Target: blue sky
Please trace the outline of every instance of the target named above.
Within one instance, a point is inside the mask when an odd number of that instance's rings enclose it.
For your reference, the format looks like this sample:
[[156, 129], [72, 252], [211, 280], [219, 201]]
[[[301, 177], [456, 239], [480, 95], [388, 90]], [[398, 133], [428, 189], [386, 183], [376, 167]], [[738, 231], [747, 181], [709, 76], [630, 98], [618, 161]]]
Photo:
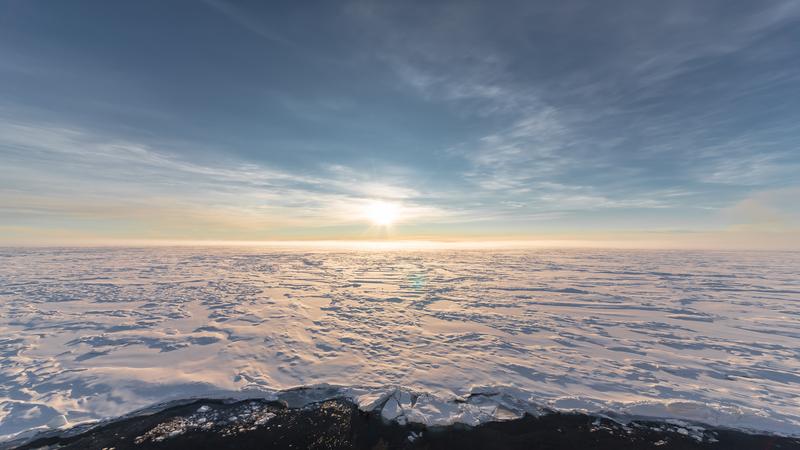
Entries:
[[[533, 239], [562, 238], [739, 243], [743, 241], [800, 248], [800, 129], [800, 3], [793, 1], [651, 1], [389, 2], [200, 2], [0, 1], [0, 243], [75, 242], [100, 239], [233, 240], [404, 238]], [[393, 205], [398, 219], [388, 230], [370, 223], [366, 212], [376, 202]]]

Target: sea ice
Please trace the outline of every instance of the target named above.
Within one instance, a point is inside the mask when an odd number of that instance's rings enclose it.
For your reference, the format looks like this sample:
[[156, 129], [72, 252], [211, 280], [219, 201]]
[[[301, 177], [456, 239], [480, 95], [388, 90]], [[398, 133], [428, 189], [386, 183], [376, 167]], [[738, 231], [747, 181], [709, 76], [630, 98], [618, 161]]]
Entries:
[[[379, 410], [385, 418], [436, 425], [513, 418], [550, 409], [583, 411], [616, 417], [683, 419], [688, 434], [699, 423], [800, 436], [800, 254], [789, 252], [698, 252], [586, 250], [463, 251], [318, 251], [254, 248], [86, 248], [82, 249], [0, 249], [0, 439], [126, 414], [135, 410], [174, 399], [203, 397], [272, 398], [293, 406], [346, 395], [366, 410]], [[202, 425], [228, 419], [206, 417]], [[300, 386], [319, 386], [311, 390], [286, 390]]]

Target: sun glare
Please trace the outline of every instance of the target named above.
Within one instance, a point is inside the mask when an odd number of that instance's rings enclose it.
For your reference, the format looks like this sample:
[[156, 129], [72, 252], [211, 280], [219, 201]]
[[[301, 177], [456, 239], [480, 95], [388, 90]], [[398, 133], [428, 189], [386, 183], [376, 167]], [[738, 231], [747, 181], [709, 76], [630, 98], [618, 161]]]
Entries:
[[365, 211], [365, 215], [374, 225], [381, 226], [388, 226], [392, 224], [397, 220], [399, 209], [397, 205], [388, 202], [376, 201], [367, 205]]

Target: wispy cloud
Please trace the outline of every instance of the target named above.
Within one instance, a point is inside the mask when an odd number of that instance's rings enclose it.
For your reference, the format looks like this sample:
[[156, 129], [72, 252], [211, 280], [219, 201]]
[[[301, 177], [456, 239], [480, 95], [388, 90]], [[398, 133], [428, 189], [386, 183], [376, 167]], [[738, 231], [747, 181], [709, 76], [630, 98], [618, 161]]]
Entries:
[[243, 10], [233, 3], [225, 0], [201, 0], [207, 5], [217, 11], [230, 20], [247, 30], [261, 37], [280, 44], [295, 47], [293, 42], [276, 32], [266, 24], [260, 21], [252, 15]]
[[326, 175], [310, 176], [248, 163], [207, 165], [188, 161], [145, 145], [106, 137], [75, 128], [6, 122], [0, 126], [0, 142], [4, 163], [4, 183], [0, 184], [0, 209], [14, 213], [58, 215], [98, 219], [132, 218], [151, 221], [191, 222], [250, 229], [301, 226], [309, 228], [364, 223], [359, 208], [376, 199], [386, 199], [398, 202], [406, 219], [423, 220], [447, 215], [446, 210], [438, 206], [417, 204], [419, 192], [410, 188], [371, 179], [343, 166], [331, 167]]
[[[513, 18], [479, 4], [442, 3], [417, 19], [414, 25], [398, 27], [394, 19], [404, 17], [398, 7], [381, 3], [355, 8], [355, 17], [379, 32], [377, 58], [393, 69], [399, 81], [431, 102], [449, 104], [459, 114], [488, 118], [480, 123], [487, 131], [480, 137], [451, 146], [446, 154], [465, 159], [468, 168], [460, 174], [483, 197], [496, 199], [501, 204], [545, 210], [558, 203], [563, 210], [610, 208], [703, 208], [720, 201], [703, 200], [719, 194], [715, 188], [703, 185], [757, 186], [776, 182], [792, 183], [797, 160], [773, 144], [768, 130], [731, 130], [728, 103], [791, 79], [791, 72], [769, 71], [751, 79], [739, 79], [722, 72], [709, 84], [683, 80], [709, 70], [712, 65], [784, 59], [791, 50], [778, 46], [763, 48], [760, 42], [800, 19], [800, 9], [796, 2], [783, 0], [745, 6], [742, 14], [722, 14], [715, 6], [684, 2], [650, 5], [634, 2], [609, 9], [581, 1], [563, 5], [516, 4]], [[545, 181], [577, 188], [571, 195], [543, 188]], [[705, 107], [691, 98], [713, 92], [715, 102]], [[671, 197], [663, 193], [687, 188], [695, 191], [691, 196]], [[504, 29], [485, 26], [500, 14]], [[561, 39], [573, 39], [584, 47], [563, 47]], [[521, 25], [527, 21], [539, 24], [535, 32]], [[579, 53], [590, 62], [582, 64], [570, 51]], [[543, 42], [531, 41], [541, 34]]]
[[755, 192], [733, 205], [722, 210], [722, 212], [730, 222], [732, 228], [741, 230], [770, 231], [774, 232], [793, 231], [800, 231], [800, 206], [797, 201], [800, 196], [800, 187], [765, 190]]
[[[528, 233], [586, 223], [659, 229], [669, 225], [694, 230], [725, 222], [727, 209], [763, 192], [800, 186], [800, 109], [793, 103], [800, 81], [796, 40], [800, 6], [792, 0], [714, 2], [625, 0], [612, 6], [588, 0], [561, 2], [512, 2], [444, 1], [420, 6], [401, 2], [352, 0], [307, 10], [291, 5], [246, 4], [227, 0], [204, 0], [175, 34], [173, 23], [186, 14], [182, 8], [166, 5], [163, 19], [143, 33], [138, 19], [151, 13], [132, 3], [129, 17], [118, 17], [99, 7], [87, 9], [87, 16], [60, 17], [58, 9], [38, 10], [9, 25], [7, 44], [0, 43], [0, 115], [0, 215], [14, 226], [89, 226], [133, 233], [161, 229], [175, 235], [194, 229], [224, 235], [226, 229], [254, 237], [334, 228], [354, 233], [365, 227], [363, 211], [375, 199], [398, 205], [407, 226]], [[86, 29], [86, 37], [107, 37], [108, 45], [88, 45], [85, 39], [42, 26], [44, 19]]]

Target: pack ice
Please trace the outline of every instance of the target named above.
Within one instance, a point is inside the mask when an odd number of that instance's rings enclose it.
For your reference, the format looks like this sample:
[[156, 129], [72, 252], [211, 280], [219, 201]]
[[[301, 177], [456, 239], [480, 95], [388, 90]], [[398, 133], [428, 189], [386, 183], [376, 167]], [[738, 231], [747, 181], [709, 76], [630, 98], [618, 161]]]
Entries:
[[[788, 252], [701, 252], [589, 250], [451, 251], [356, 251], [213, 247], [207, 248], [0, 249], [0, 436], [5, 440], [27, 434], [125, 414], [153, 404], [181, 398], [282, 396], [302, 403], [326, 396], [349, 396], [365, 409], [378, 409], [385, 419], [439, 425], [500, 420], [551, 410], [574, 410], [628, 417], [661, 418], [789, 435], [800, 435], [800, 254]], [[302, 395], [285, 390], [299, 386], [319, 386]]]

